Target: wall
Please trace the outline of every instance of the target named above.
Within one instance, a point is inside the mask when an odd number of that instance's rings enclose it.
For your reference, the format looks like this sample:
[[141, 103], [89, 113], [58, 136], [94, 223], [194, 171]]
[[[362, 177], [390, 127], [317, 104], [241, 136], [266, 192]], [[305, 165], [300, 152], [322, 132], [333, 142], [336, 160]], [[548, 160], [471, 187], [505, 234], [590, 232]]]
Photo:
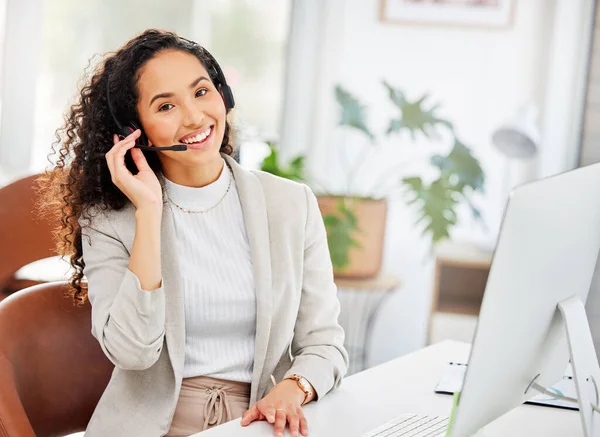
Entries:
[[[455, 124], [459, 137], [474, 150], [486, 173], [486, 194], [478, 199], [488, 231], [473, 223], [464, 210], [461, 214], [463, 220], [453, 237], [489, 246], [494, 242], [505, 202], [507, 167], [504, 158], [491, 147], [490, 138], [494, 129], [517, 111], [522, 103], [531, 102], [543, 108], [554, 7], [554, 1], [532, 0], [515, 2], [512, 24], [509, 28], [495, 29], [390, 24], [379, 21], [378, 1], [348, 0], [332, 20], [341, 25], [335, 70], [324, 73], [330, 83], [341, 83], [369, 106], [369, 121], [374, 130], [382, 133], [393, 110], [381, 84], [382, 78], [404, 91], [410, 99], [427, 92], [432, 96], [431, 103], [442, 103], [439, 112]], [[383, 269], [400, 275], [403, 282], [402, 291], [387, 305], [376, 324], [371, 361], [374, 364], [424, 346], [433, 275], [429, 247], [412, 225], [417, 216], [400, 201], [393, 201], [390, 205]], [[335, 145], [344, 144], [347, 157], [351, 160], [364, 140], [360, 135], [344, 133], [337, 129], [320, 130], [308, 147], [311, 171], [332, 190], [343, 188], [342, 165], [344, 158]], [[411, 154], [420, 155], [422, 150], [431, 146], [422, 140], [411, 146], [410, 139], [379, 141], [379, 145], [396, 149], [385, 160], [374, 158], [368, 160], [355, 186], [363, 187], [392, 163], [391, 156], [399, 160]], [[322, 94], [319, 108], [332, 108], [332, 92]], [[388, 338], [401, 339], [390, 344]]]

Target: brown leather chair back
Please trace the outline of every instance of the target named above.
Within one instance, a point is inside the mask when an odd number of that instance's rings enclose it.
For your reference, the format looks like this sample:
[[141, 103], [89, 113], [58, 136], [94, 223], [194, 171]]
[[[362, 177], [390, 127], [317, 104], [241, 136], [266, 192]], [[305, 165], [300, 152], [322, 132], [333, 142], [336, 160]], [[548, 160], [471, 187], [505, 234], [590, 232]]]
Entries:
[[94, 409], [107, 385], [114, 367], [103, 353], [97, 341], [91, 334], [91, 308], [89, 303], [76, 308], [70, 299], [64, 297], [65, 282], [54, 282], [31, 287], [17, 292], [0, 302], [0, 437], [42, 437], [59, 436], [82, 431], [86, 428]]
[[55, 246], [52, 236], [52, 226], [50, 222], [44, 219], [36, 219], [35, 204], [38, 198], [33, 188], [35, 179], [40, 175], [32, 175], [0, 188], [0, 289], [2, 289], [16, 271], [22, 267], [34, 261], [56, 255]]

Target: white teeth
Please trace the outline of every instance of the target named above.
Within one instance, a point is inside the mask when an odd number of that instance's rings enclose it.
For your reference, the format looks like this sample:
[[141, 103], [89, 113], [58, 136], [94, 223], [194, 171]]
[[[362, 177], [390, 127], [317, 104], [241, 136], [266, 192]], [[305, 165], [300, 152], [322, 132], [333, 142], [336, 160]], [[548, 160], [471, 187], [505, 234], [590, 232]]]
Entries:
[[187, 144], [200, 142], [204, 140], [210, 133], [212, 128], [208, 128], [205, 132], [199, 134], [194, 137], [184, 140], [182, 140], [183, 143], [187, 143]]

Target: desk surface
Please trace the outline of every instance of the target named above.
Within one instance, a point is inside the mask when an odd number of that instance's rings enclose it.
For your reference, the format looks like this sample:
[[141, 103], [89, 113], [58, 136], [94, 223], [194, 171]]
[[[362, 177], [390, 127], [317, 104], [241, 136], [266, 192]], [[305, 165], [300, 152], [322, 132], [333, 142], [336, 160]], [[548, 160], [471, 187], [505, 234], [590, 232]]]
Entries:
[[[415, 413], [446, 416], [450, 413], [452, 396], [433, 393], [447, 361], [467, 360], [470, 345], [452, 341], [445, 341], [348, 377], [338, 389], [331, 392], [322, 400], [304, 407], [309, 429], [309, 437], [349, 437], [358, 436], [402, 414]], [[530, 405], [522, 405], [487, 426], [484, 432], [485, 437], [565, 436], [574, 437], [584, 436], [577, 411]], [[245, 437], [274, 436], [273, 426], [265, 422], [255, 422], [245, 428], [240, 427], [240, 418], [194, 436], [201, 437]]]

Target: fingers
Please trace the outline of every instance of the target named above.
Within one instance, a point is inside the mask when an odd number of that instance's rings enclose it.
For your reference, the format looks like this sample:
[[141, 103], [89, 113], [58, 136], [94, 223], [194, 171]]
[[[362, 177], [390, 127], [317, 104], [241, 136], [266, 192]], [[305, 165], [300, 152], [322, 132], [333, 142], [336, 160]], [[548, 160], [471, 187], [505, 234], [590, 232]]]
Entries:
[[276, 408], [275, 414], [275, 418], [274, 427], [276, 437], [283, 437], [283, 435], [287, 419], [286, 414], [287, 412], [283, 406]]
[[115, 163], [119, 163], [123, 162], [124, 157], [127, 151], [135, 146], [135, 142], [137, 138], [138, 138], [140, 134], [140, 130], [138, 129], [119, 143], [113, 147], [109, 153], [113, 154], [115, 161]]
[[287, 420], [291, 435], [291, 437], [298, 437], [299, 425], [299, 415], [295, 407], [290, 404], [287, 409]]
[[274, 425], [275, 437], [283, 437], [286, 424], [289, 428], [291, 437], [308, 436], [308, 425], [301, 406], [295, 406], [292, 404], [285, 405], [282, 403], [277, 404], [277, 406], [271, 404], [267, 405], [257, 402], [242, 415], [241, 425], [246, 426], [257, 420], [266, 420]]
[[299, 418], [299, 425], [300, 433], [304, 436], [308, 436], [308, 428], [307, 421], [304, 415], [303, 411], [301, 407], [298, 407], [297, 411]]
[[113, 147], [106, 154], [107, 160], [113, 158], [117, 151], [118, 151], [124, 147], [129, 145], [133, 142], [135, 145], [135, 140], [140, 137], [142, 131], [138, 129], [128, 136], [122, 140], [120, 140], [117, 134], [113, 134]]
[[255, 403], [253, 406], [244, 413], [242, 417], [241, 424], [242, 426], [246, 426], [256, 420], [261, 420], [262, 415], [259, 411]]
[[275, 421], [276, 414], [276, 410], [275, 406], [271, 404], [263, 408], [262, 407], [262, 412], [266, 418], [269, 423], [274, 423]]
[[118, 180], [120, 175], [122, 175], [124, 171], [130, 174], [129, 170], [125, 167], [124, 160], [125, 153], [135, 145], [135, 140], [141, 135], [141, 131], [138, 129], [123, 140], [119, 141], [117, 135], [113, 135], [113, 142], [116, 142], [109, 152], [105, 156], [113, 181]]
[[131, 154], [134, 162], [140, 172], [141, 171], [150, 170], [150, 167], [143, 153], [140, 149], [132, 148], [131, 150]]

